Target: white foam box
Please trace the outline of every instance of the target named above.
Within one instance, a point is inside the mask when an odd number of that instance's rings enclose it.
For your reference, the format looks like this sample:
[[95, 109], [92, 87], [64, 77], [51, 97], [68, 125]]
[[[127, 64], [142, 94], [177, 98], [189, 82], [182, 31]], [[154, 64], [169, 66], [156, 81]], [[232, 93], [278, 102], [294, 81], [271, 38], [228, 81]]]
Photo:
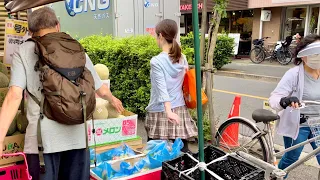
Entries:
[[[99, 146], [103, 146], [127, 140], [139, 138], [137, 135], [137, 127], [138, 115], [128, 111], [125, 111], [121, 114], [125, 116], [126, 117], [121, 118], [103, 119], [97, 119], [92, 121], [88, 121], [87, 123], [88, 129], [88, 139], [89, 145], [90, 147]], [[92, 127], [92, 122], [94, 122], [94, 124], [95, 134], [92, 133], [93, 125]]]
[[[159, 180], [161, 179], [161, 175], [162, 167], [158, 168], [149, 170], [142, 171], [138, 173], [134, 174], [130, 176], [118, 178], [114, 178], [112, 179], [121, 180], [151, 180], [149, 179], [155, 180]], [[117, 160], [111, 161], [108, 162], [114, 170], [118, 171], [120, 168], [121, 162], [127, 162], [132, 166], [137, 162], [146, 157], [146, 155], [144, 154], [140, 154], [138, 155], [124, 159]], [[103, 180], [95, 174], [91, 168], [90, 173], [90, 180]]]

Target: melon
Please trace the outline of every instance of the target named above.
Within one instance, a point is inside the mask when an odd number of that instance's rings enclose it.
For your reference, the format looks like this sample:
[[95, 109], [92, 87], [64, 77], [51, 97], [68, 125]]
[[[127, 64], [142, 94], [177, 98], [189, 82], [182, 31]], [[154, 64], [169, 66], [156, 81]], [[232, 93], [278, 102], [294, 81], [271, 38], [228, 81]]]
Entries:
[[20, 113], [16, 115], [18, 116], [17, 119], [17, 127], [19, 132], [21, 133], [25, 133], [28, 125], [28, 120], [26, 116], [26, 114], [24, 114], [20, 112], [18, 112]]
[[[18, 113], [13, 120], [7, 132], [6, 136], [10, 136], [16, 132], [17, 128], [17, 117]], [[19, 111], [18, 112], [19, 114]]]
[[7, 76], [9, 76], [9, 72], [7, 67], [2, 63], [0, 61], [0, 72], [6, 75]]
[[0, 107], [2, 107], [2, 105], [6, 96], [8, 92], [9, 88], [0, 88]]
[[4, 74], [0, 72], [0, 88], [4, 88], [9, 86], [9, 78]]
[[96, 72], [97, 72], [101, 80], [108, 80], [109, 78], [109, 70], [107, 66], [103, 64], [96, 64], [94, 67]]
[[106, 100], [100, 98], [96, 98], [96, 106], [95, 110], [93, 114], [93, 119], [107, 119], [108, 117], [108, 110], [106, 106], [107, 102]]
[[109, 113], [108, 118], [118, 118], [120, 114], [112, 105], [111, 103], [110, 105], [109, 101], [106, 105], [108, 112]]

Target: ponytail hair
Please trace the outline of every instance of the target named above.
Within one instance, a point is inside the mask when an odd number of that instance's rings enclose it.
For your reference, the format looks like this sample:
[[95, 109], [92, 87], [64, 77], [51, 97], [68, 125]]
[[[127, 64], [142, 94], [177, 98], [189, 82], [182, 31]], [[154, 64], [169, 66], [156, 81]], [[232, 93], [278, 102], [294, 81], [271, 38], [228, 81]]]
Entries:
[[169, 53], [169, 57], [172, 59], [173, 63], [179, 63], [179, 61], [182, 55], [181, 48], [175, 39], [174, 39], [172, 43], [172, 46]]
[[176, 40], [176, 38], [178, 31], [178, 27], [176, 22], [170, 19], [165, 19], [156, 25], [156, 33], [158, 37], [161, 34], [163, 37], [167, 42], [167, 43], [172, 44], [172, 47], [170, 49], [169, 56], [171, 59], [173, 63], [179, 63], [180, 60], [182, 55], [181, 47], [179, 45]]

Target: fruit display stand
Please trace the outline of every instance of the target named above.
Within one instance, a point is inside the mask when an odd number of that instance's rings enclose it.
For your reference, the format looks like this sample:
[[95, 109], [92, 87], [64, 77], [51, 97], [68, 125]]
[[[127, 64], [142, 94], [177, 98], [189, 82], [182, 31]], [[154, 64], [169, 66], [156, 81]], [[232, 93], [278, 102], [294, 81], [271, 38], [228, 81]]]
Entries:
[[[88, 136], [89, 146], [106, 146], [115, 143], [121, 142], [127, 140], [131, 140], [139, 138], [137, 135], [137, 125], [138, 115], [128, 111], [124, 111], [126, 112], [123, 112], [121, 117], [117, 118], [103, 119], [96, 119], [92, 121], [88, 121], [87, 123], [88, 131]], [[93, 125], [92, 123], [94, 123], [95, 134], [92, 133]]]
[[[161, 178], [161, 171], [162, 167], [150, 170], [143, 169], [140, 173], [137, 173], [133, 175], [119, 178], [114, 178], [112, 179], [121, 180], [151, 180], [149, 179], [156, 180], [160, 180]], [[138, 154], [138, 155], [131, 157], [123, 159], [111, 161], [107, 162], [111, 165], [112, 168], [117, 170], [118, 169], [120, 168], [120, 164], [124, 161], [130, 163], [131, 165], [134, 164], [144, 158], [145, 158], [146, 155], [144, 154]], [[90, 173], [90, 179], [93, 180], [103, 180], [103, 179], [99, 177], [91, 170]]]

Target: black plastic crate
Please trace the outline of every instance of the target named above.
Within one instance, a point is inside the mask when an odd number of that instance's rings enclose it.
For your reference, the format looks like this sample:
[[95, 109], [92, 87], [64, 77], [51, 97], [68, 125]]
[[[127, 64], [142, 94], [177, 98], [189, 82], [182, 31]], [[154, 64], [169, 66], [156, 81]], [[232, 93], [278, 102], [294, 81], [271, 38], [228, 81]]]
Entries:
[[[224, 179], [229, 180], [263, 180], [265, 171], [248, 163], [242, 159], [236, 156], [228, 156], [226, 160], [215, 162], [217, 163], [210, 164], [207, 168]], [[161, 180], [174, 180], [178, 179], [185, 180], [196, 180], [200, 179], [200, 170], [198, 169], [196, 170], [188, 176], [182, 173], [179, 178], [180, 172], [191, 168], [196, 166], [197, 163], [192, 160], [188, 155], [184, 154], [184, 155], [178, 158], [171, 161], [163, 162]], [[208, 146], [210, 147], [205, 148], [205, 160], [206, 164], [210, 163], [213, 160], [223, 156], [226, 154], [222, 151], [212, 146]], [[216, 180], [213, 176], [206, 172], [206, 180]], [[196, 154], [193, 156], [197, 158], [198, 154]]]

